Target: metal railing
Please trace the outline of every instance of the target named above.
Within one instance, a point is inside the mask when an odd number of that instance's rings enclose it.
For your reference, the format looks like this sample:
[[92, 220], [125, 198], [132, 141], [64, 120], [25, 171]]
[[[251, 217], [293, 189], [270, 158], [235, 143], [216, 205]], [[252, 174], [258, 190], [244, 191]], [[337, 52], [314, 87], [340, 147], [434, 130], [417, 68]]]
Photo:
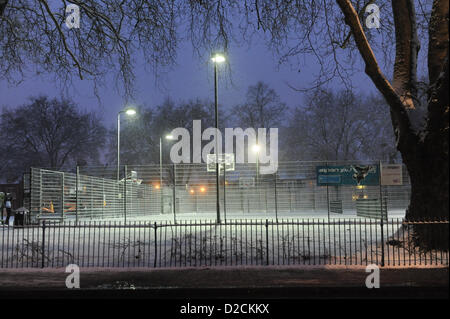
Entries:
[[[31, 225], [23, 227], [1, 227], [0, 232], [0, 268], [64, 267], [70, 264], [76, 264], [81, 267], [187, 267], [210, 266], [275, 265], [363, 265], [372, 264], [402, 266], [423, 265], [448, 265], [448, 221], [431, 221], [413, 222], [400, 219], [391, 219], [386, 221], [367, 219], [335, 219], [331, 220], [317, 219], [276, 220], [234, 220], [219, 224], [214, 221], [202, 221], [170, 223], [164, 222], [144, 222], [120, 223], [112, 221], [104, 222], [75, 222], [52, 223], [44, 221], [41, 225]], [[430, 238], [426, 243], [437, 243], [425, 249], [417, 245], [414, 235], [414, 227], [427, 225]]]
[[[116, 168], [94, 167], [78, 167], [71, 172], [32, 168], [26, 179], [25, 190], [31, 195], [25, 200], [33, 217], [42, 216], [60, 216], [66, 220], [98, 220], [114, 218], [120, 218], [125, 221], [135, 219], [152, 220], [155, 215], [165, 216], [169, 220], [188, 219], [184, 214], [196, 215], [191, 219], [212, 219], [216, 214], [216, 196], [215, 173], [207, 171], [206, 164], [172, 164], [163, 166], [162, 175], [158, 165], [133, 166], [124, 164], [118, 181]], [[404, 166], [402, 186], [353, 186], [349, 185], [321, 186], [317, 184], [316, 167], [323, 165], [341, 165], [349, 162], [289, 162], [279, 164], [278, 170], [275, 174], [265, 175], [258, 174], [255, 164], [236, 164], [234, 171], [227, 172], [220, 177], [220, 206], [222, 219], [264, 218], [322, 217], [321, 213], [339, 217], [347, 217], [349, 213], [355, 215], [357, 199], [377, 200], [382, 196], [389, 213], [396, 211], [405, 211], [409, 203], [410, 195], [410, 182]], [[330, 209], [329, 203], [340, 206], [342, 210]]]

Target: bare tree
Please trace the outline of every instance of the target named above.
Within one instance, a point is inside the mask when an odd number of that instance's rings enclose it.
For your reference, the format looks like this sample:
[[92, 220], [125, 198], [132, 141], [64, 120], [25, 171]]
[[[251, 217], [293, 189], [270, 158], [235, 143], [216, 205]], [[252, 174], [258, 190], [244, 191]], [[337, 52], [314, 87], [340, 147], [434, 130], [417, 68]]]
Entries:
[[[168, 98], [161, 105], [154, 107], [139, 107], [138, 116], [135, 118], [129, 118], [126, 123], [121, 127], [121, 158], [123, 163], [139, 165], [140, 164], [159, 163], [159, 137], [163, 138], [174, 129], [180, 127], [186, 128], [190, 131], [192, 137], [192, 126], [193, 120], [202, 120], [202, 126], [213, 126], [213, 118], [212, 114], [213, 106], [211, 102], [198, 99], [194, 99], [176, 104], [172, 99]], [[115, 163], [117, 158], [117, 131], [114, 127], [109, 134], [109, 151], [108, 158], [110, 163]], [[169, 163], [169, 151], [165, 149], [163, 163]], [[163, 142], [167, 145], [167, 140]]]
[[[379, 105], [374, 103], [374, 99], [356, 95], [348, 90], [342, 90], [335, 93], [331, 91], [325, 91], [318, 89], [308, 95], [304, 106], [295, 108], [291, 117], [287, 134], [288, 138], [287, 142], [291, 153], [291, 159], [318, 160], [351, 160], [374, 159], [385, 159], [387, 155], [382, 152], [394, 147], [394, 140], [386, 140], [386, 117], [380, 110]], [[378, 98], [375, 102], [380, 103]]]
[[287, 105], [281, 101], [279, 95], [265, 83], [260, 81], [253, 86], [249, 86], [247, 93], [245, 102], [240, 105], [236, 105], [232, 110], [233, 117], [235, 118], [235, 123], [241, 127], [250, 127], [255, 129], [260, 128], [266, 128], [277, 127], [281, 125], [288, 109]]
[[[260, 29], [268, 33], [269, 45], [281, 56], [281, 63], [291, 58], [298, 59], [302, 56], [311, 56], [315, 58], [320, 69], [315, 78], [314, 86], [318, 87], [337, 78], [348, 88], [352, 88], [351, 75], [360, 69], [367, 74], [388, 105], [397, 147], [407, 168], [411, 179], [412, 191], [410, 206], [407, 214], [408, 218], [427, 217], [449, 217], [449, 196], [448, 141], [449, 115], [448, 84], [449, 4], [447, 0], [422, 1], [406, 0], [395, 0], [379, 4], [382, 14], [381, 29], [368, 29], [365, 20], [369, 15], [364, 11], [372, 1], [353, 1], [347, 0], [325, 1], [244, 1], [242, 5], [232, 0], [225, 2], [219, 1], [202, 6], [203, 11], [196, 11], [197, 21], [202, 21], [205, 31], [216, 21], [226, 24], [234, 14], [244, 13], [246, 19], [238, 26], [246, 39]], [[427, 74], [429, 85], [426, 115], [423, 119], [425, 123], [415, 123], [416, 113], [421, 112], [417, 95], [418, 71]], [[419, 39], [425, 39], [426, 52], [422, 53]], [[225, 41], [231, 37], [229, 33], [220, 37]], [[376, 59], [376, 54], [380, 54], [383, 65]], [[226, 34], [227, 28], [221, 26], [220, 31]], [[417, 3], [421, 10], [416, 14]], [[193, 2], [199, 7], [203, 2]], [[203, 41], [213, 40], [209, 37]]]
[[[365, 71], [390, 106], [390, 111], [398, 148], [407, 167], [410, 176], [412, 188], [411, 200], [407, 216], [411, 217], [436, 216], [449, 218], [449, 181], [448, 156], [449, 102], [448, 98], [449, 84], [449, 54], [448, 50], [449, 38], [449, 2], [444, 0], [434, 0], [432, 9], [429, 28], [428, 58], [428, 77], [430, 85], [428, 96], [428, 110], [424, 130], [416, 130], [417, 126], [412, 122], [410, 114], [417, 106], [417, 60], [420, 47], [417, 31], [417, 20], [414, 1], [410, 0], [391, 1], [394, 16], [396, 53], [394, 68], [394, 74], [392, 83], [386, 78], [380, 68], [353, 6], [349, 0], [336, 0], [344, 14], [346, 24], [350, 27], [354, 40], [366, 66]], [[419, 232], [418, 236], [424, 241], [426, 234]], [[441, 243], [431, 243], [428, 239], [428, 244], [432, 246]]]
[[68, 165], [74, 165], [85, 161], [93, 163], [99, 161], [99, 151], [104, 143], [106, 131], [98, 117], [92, 113], [81, 113], [73, 102], [66, 100], [49, 99], [43, 96], [31, 99], [30, 103], [14, 109], [3, 108], [0, 120], [2, 130], [0, 134], [4, 150], [1, 161], [7, 163], [1, 172], [10, 179], [17, 179], [29, 166], [49, 167], [58, 169]]
[[378, 94], [370, 94], [372, 95], [362, 97], [362, 102], [364, 110], [367, 113], [368, 121], [366, 129], [368, 134], [365, 139], [361, 140], [361, 146], [363, 158], [375, 160], [382, 160], [383, 162], [394, 163], [401, 161], [401, 157], [399, 152], [396, 147], [396, 143], [392, 125], [390, 121], [389, 107], [383, 97]]
[[[25, 72], [33, 70], [38, 74], [49, 73], [64, 84], [68, 84], [74, 76], [83, 79], [92, 79], [95, 86], [109, 73], [114, 72], [118, 87], [123, 88], [123, 93], [128, 96], [132, 94], [134, 53], [141, 52], [147, 64], [156, 67], [173, 63], [177, 41], [175, 34], [176, 24], [175, 1], [162, 1], [110, 0], [106, 1], [88, 0], [49, 1], [45, 0], [1, 0], [0, 5], [0, 78], [16, 82], [23, 80]], [[74, 4], [80, 7], [81, 27], [69, 29], [65, 24], [67, 16], [65, 11], [68, 4]]]
[[[52, 72], [67, 79], [75, 73], [81, 76], [99, 77], [118, 66], [118, 78], [123, 80], [126, 88], [130, 87], [132, 75], [132, 53], [138, 50], [143, 51], [146, 59], [155, 65], [163, 65], [172, 63], [178, 39], [176, 24], [187, 26], [187, 35], [198, 52], [210, 53], [212, 49], [228, 49], [230, 39], [236, 39], [233, 33], [237, 28], [244, 41], [250, 40], [253, 34], [260, 31], [266, 32], [269, 46], [280, 56], [280, 63], [292, 58], [297, 61], [305, 57], [314, 58], [319, 68], [312, 85], [318, 87], [337, 78], [347, 88], [352, 88], [351, 76], [360, 70], [366, 73], [388, 104], [397, 147], [408, 170], [411, 179], [412, 191], [408, 217], [449, 217], [448, 129], [449, 125], [449, 61], [449, 0], [393, 0], [379, 5], [383, 14], [380, 29], [368, 29], [364, 20], [367, 16], [365, 9], [374, 1], [353, 0], [319, 1], [299, 0], [295, 1], [233, 0], [154, 1], [118, 0], [102, 1], [90, 0], [84, 1], [72, 0], [66, 2], [80, 5], [84, 28], [65, 31], [61, 28], [64, 8], [51, 7], [46, 0], [3, 1], [0, 6], [1, 19], [0, 28], [0, 70], [9, 80], [20, 74], [31, 63], [35, 64], [39, 71]], [[427, 75], [429, 86], [424, 123], [415, 123], [418, 108], [417, 83], [421, 71]], [[426, 50], [421, 50], [420, 39], [426, 39], [422, 43]], [[416, 12], [417, 3], [421, 9]]]

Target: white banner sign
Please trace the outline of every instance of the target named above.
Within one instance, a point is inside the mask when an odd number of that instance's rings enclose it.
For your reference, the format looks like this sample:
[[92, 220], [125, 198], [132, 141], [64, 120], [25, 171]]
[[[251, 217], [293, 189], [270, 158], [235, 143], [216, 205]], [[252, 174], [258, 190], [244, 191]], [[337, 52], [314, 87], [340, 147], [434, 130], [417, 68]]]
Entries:
[[382, 164], [381, 167], [381, 183], [382, 185], [391, 186], [395, 186], [402, 185], [402, 165], [400, 164]]

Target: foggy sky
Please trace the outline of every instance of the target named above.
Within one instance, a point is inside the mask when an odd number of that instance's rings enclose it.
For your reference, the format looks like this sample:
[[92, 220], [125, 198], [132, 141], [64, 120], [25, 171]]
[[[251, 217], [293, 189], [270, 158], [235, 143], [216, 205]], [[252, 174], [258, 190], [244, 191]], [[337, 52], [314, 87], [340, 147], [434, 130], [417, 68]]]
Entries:
[[[281, 100], [289, 106], [294, 107], [302, 103], [302, 93], [291, 89], [288, 85], [305, 88], [314, 80], [315, 60], [305, 57], [300, 66], [278, 65], [278, 59], [264, 46], [266, 45], [261, 40], [252, 42], [251, 46], [231, 47], [228, 58], [231, 72], [221, 69], [219, 84], [219, 103], [223, 109], [244, 102], [247, 89], [249, 85], [254, 85], [258, 80], [266, 83], [280, 95]], [[201, 60], [193, 54], [192, 46], [185, 41], [177, 53], [177, 64], [170, 69], [161, 69], [157, 79], [153, 70], [145, 70], [143, 64], [138, 64], [135, 69], [136, 78], [135, 87], [137, 91], [133, 103], [154, 106], [161, 104], [168, 96], [176, 102], [197, 98], [213, 100], [213, 67], [208, 58]], [[117, 90], [111, 73], [111, 77], [106, 79], [106, 87], [100, 88], [100, 103], [94, 95], [92, 82], [75, 79], [74, 84], [70, 86], [67, 93], [82, 109], [96, 112], [102, 117], [104, 124], [108, 127], [115, 125], [115, 121], [118, 111], [124, 107], [126, 101]], [[58, 98], [61, 94], [60, 86], [54, 82], [52, 76], [30, 76], [17, 86], [9, 84], [5, 81], [0, 81], [0, 92], [1, 100], [0, 105], [14, 108], [26, 102], [28, 97], [42, 94]], [[356, 90], [374, 91], [373, 86], [364, 73], [360, 73], [354, 80]], [[336, 80], [332, 87], [336, 89], [344, 87]]]

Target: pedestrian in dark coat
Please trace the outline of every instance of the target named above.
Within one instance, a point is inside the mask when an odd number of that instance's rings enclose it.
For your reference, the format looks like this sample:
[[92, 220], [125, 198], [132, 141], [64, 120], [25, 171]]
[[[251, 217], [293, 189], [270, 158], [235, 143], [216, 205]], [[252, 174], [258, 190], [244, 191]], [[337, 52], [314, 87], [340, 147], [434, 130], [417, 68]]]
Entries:
[[9, 226], [9, 220], [11, 215], [12, 209], [12, 199], [13, 199], [10, 193], [7, 193], [5, 197], [4, 204], [4, 205], [6, 208], [6, 216], [5, 225], [8, 226]]

